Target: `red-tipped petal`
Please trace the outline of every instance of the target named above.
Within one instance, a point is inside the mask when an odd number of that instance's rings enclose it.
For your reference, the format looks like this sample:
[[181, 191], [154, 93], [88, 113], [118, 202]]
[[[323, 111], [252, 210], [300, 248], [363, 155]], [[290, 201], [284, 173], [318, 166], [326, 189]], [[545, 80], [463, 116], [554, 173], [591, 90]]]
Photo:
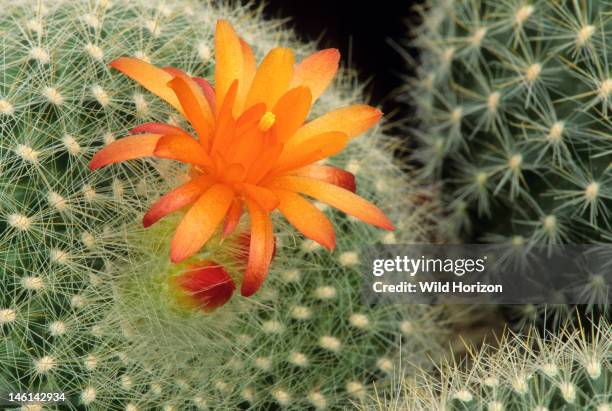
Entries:
[[381, 210], [368, 201], [349, 191], [332, 184], [311, 178], [294, 176], [284, 176], [276, 179], [272, 184], [272, 188], [280, 188], [301, 193], [312, 197], [372, 225], [389, 230], [394, 230], [393, 225]]
[[355, 176], [349, 172], [332, 166], [320, 165], [310, 165], [291, 172], [292, 175], [312, 178], [336, 185], [354, 193], [356, 190]]
[[215, 112], [216, 108], [215, 93], [214, 89], [210, 83], [206, 80], [202, 78], [198, 77], [194, 77], [192, 78], [200, 87], [213, 113]]
[[195, 81], [184, 73], [179, 72], [168, 84], [178, 97], [186, 116], [195, 130], [199, 138], [200, 143], [209, 148], [208, 141], [215, 124], [212, 111], [200, 87]]
[[225, 216], [231, 204], [234, 197], [233, 191], [227, 186], [220, 184], [215, 184], [204, 193], [200, 197], [191, 207], [184, 216], [176, 230], [171, 243], [171, 258], [172, 262], [179, 262], [193, 255], [210, 239]]
[[212, 181], [206, 177], [200, 177], [192, 180], [187, 183], [182, 185], [166, 194], [154, 203], [144, 216], [143, 221], [144, 227], [148, 227], [167, 215], [184, 207], [195, 202], [204, 191], [212, 185]]
[[241, 288], [241, 294], [244, 296], [250, 296], [258, 290], [268, 273], [269, 268], [274, 251], [274, 239], [271, 221], [267, 213], [251, 200], [246, 200], [247, 206], [251, 220], [251, 228], [248, 263]]
[[146, 157], [154, 155], [154, 151], [161, 136], [156, 134], [142, 134], [144, 135], [130, 136], [119, 139], [100, 150], [94, 155], [89, 164], [90, 170], [94, 170], [103, 167], [107, 165], [124, 161]]
[[192, 265], [184, 272], [181, 275], [170, 278], [174, 286], [185, 298], [187, 303], [196, 306], [206, 312], [212, 311], [228, 302], [236, 288], [232, 279], [223, 267], [213, 262], [205, 261], [196, 265]]
[[[239, 249], [244, 251], [240, 254], [248, 257], [248, 253], [250, 248], [251, 234], [250, 232], [242, 232], [237, 238], [237, 242]], [[276, 255], [276, 251], [277, 251], [275, 238], [273, 242], [272, 260]]]
[[183, 113], [182, 107], [176, 95], [167, 83], [173, 78], [173, 75], [164, 70], [146, 62], [136, 58], [120, 57], [111, 62], [110, 66], [120, 71], [154, 94], [161, 98], [176, 108], [179, 112]]
[[285, 190], [273, 190], [280, 201], [278, 208], [291, 224], [307, 237], [313, 240], [331, 250], [335, 247], [335, 236], [333, 226], [324, 213], [302, 197], [294, 192]]
[[149, 133], [153, 134], [166, 135], [181, 135], [186, 137], [193, 138], [188, 132], [178, 127], [163, 123], [149, 122], [137, 126], [130, 130], [130, 134]]
[[302, 126], [288, 142], [288, 146], [292, 147], [302, 143], [317, 135], [327, 132], [334, 131], [339, 131], [345, 133], [351, 139], [364, 132], [373, 126], [380, 120], [382, 113], [376, 108], [366, 105], [353, 105], [348, 107], [342, 108], [328, 112], [321, 116]]
[[223, 230], [223, 238], [225, 238], [233, 233], [239, 222], [243, 212], [242, 202], [235, 198], [225, 218]]
[[266, 177], [266, 181], [271, 177], [276, 176], [291, 170], [303, 167], [336, 154], [344, 149], [348, 141], [347, 135], [341, 132], [326, 132], [298, 145], [288, 148], [283, 151], [274, 168], [270, 172], [269, 177]]
[[340, 52], [336, 49], [326, 49], [317, 52], [306, 58], [296, 66], [292, 80], [291, 87], [303, 85], [308, 87], [312, 93], [312, 100], [314, 101], [323, 93], [330, 83], [335, 75], [338, 69], [340, 57]]
[[186, 137], [182, 135], [167, 135], [160, 138], [158, 143], [154, 151], [156, 157], [171, 159], [187, 163], [198, 165], [207, 169], [214, 168], [212, 160], [205, 150], [197, 141], [190, 137]]

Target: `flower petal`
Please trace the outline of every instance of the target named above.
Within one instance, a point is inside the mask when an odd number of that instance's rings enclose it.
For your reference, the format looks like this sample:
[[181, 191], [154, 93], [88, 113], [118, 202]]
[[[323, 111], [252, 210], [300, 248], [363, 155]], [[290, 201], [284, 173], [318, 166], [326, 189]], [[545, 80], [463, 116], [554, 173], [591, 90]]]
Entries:
[[320, 165], [310, 165], [291, 172], [292, 175], [304, 177], [308, 177], [327, 182], [338, 186], [354, 193], [356, 190], [355, 176], [349, 172], [332, 166]]
[[213, 169], [214, 167], [212, 160], [205, 150], [195, 139], [181, 135], [167, 135], [160, 138], [154, 151], [154, 155], [157, 157], [171, 159], [201, 166], [207, 169]]
[[257, 204], [247, 198], [246, 202], [251, 220], [251, 228], [249, 252], [247, 267], [241, 287], [241, 294], [244, 296], [249, 296], [255, 293], [260, 287], [268, 273], [270, 264], [274, 251], [274, 239], [271, 221], [269, 217]]
[[162, 136], [155, 134], [141, 134], [143, 135], [130, 136], [119, 139], [100, 150], [94, 155], [89, 164], [90, 171], [103, 167], [107, 165], [124, 161], [146, 157], [154, 155], [155, 147]]
[[194, 305], [206, 312], [211, 311], [226, 303], [231, 297], [236, 287], [232, 279], [223, 267], [211, 261], [204, 261], [197, 264], [190, 265], [186, 271], [175, 277], [171, 277], [171, 283], [178, 290], [180, 300], [187, 305]]
[[237, 129], [235, 138], [239, 137], [247, 132], [251, 131], [259, 122], [261, 118], [266, 111], [266, 107], [264, 103], [259, 103], [252, 106], [243, 112], [238, 118], [236, 122]]
[[283, 176], [278, 178], [272, 183], [270, 188], [280, 188], [301, 193], [307, 195], [338, 209], [363, 221], [369, 224], [389, 230], [395, 230], [392, 224], [381, 210], [368, 201], [349, 191], [332, 184], [306, 177], [290, 176]]
[[266, 178], [266, 181], [273, 177], [294, 169], [300, 168], [336, 154], [344, 149], [348, 141], [347, 135], [341, 132], [328, 132], [313, 137], [307, 141], [293, 147], [287, 148], [283, 151], [275, 166]]
[[238, 82], [236, 79], [230, 87], [221, 107], [218, 112], [217, 121], [210, 152], [214, 153], [218, 151], [223, 152], [228, 149], [232, 138], [235, 134], [236, 122], [232, 114], [232, 112], [238, 88]]
[[250, 183], [258, 183], [275, 165], [283, 150], [283, 144], [268, 145], [263, 152], [258, 156], [257, 161], [252, 164], [248, 171], [247, 177], [246, 181]]
[[247, 183], [243, 183], [242, 187], [247, 196], [259, 205], [264, 211], [269, 212], [275, 209], [279, 205], [279, 200], [274, 192], [264, 187]]
[[200, 87], [195, 81], [185, 74], [180, 72], [168, 83], [178, 97], [187, 118], [194, 128], [199, 138], [200, 143], [206, 148], [208, 148], [210, 135], [214, 128], [214, 120], [211, 109]]
[[242, 202], [235, 198], [234, 199], [231, 206], [225, 218], [223, 230], [223, 238], [225, 238], [233, 233], [239, 222], [243, 211]]
[[330, 83], [335, 75], [338, 69], [340, 57], [340, 52], [336, 49], [326, 49], [317, 52], [304, 59], [296, 66], [291, 84], [291, 87], [300, 86], [300, 85], [308, 87], [312, 94], [312, 100], [315, 101], [323, 93]]
[[351, 106], [339, 109], [329, 112], [301, 127], [295, 134], [293, 138], [288, 141], [288, 146], [294, 146], [300, 144], [321, 133], [332, 131], [340, 131], [346, 133], [350, 140], [370, 128], [380, 120], [382, 113], [377, 109], [367, 105], [353, 105]]
[[191, 77], [201, 89], [207, 101], [212, 112], [214, 113], [216, 109], [215, 93], [214, 89], [210, 83], [205, 79], [198, 77]]
[[250, 88], [257, 69], [256, 61], [252, 50], [246, 42], [240, 39], [243, 57], [243, 67], [242, 76], [240, 82], [239, 92], [236, 101], [234, 114], [240, 113], [245, 109], [244, 105], [248, 92]]
[[276, 116], [276, 121], [274, 125], [274, 130], [276, 134], [277, 141], [283, 143], [290, 139], [303, 124], [310, 110], [312, 100], [310, 90], [306, 87], [297, 87], [290, 90], [279, 99], [272, 111]]
[[242, 77], [243, 64], [243, 49], [239, 38], [230, 23], [224, 20], [221, 20], [217, 22], [215, 37], [215, 85], [216, 107], [221, 107], [223, 101], [227, 92], [233, 81]]
[[249, 107], [257, 103], [261, 102], [265, 103], [268, 110], [272, 109], [278, 100], [288, 89], [293, 74], [294, 58], [294, 54], [290, 49], [282, 48], [275, 48], [269, 52], [260, 65], [253, 80], [251, 88], [247, 96], [245, 107]]
[[227, 153], [227, 159], [229, 163], [235, 163], [242, 164], [246, 171], [248, 170], [254, 162], [260, 162], [261, 154], [265, 147], [265, 141], [262, 135], [262, 132], [256, 128], [247, 131], [240, 136], [234, 136], [234, 140], [232, 140], [232, 144], [227, 146], [225, 153]]
[[294, 227], [307, 237], [313, 240], [327, 248], [333, 250], [335, 246], [335, 235], [333, 227], [331, 223], [323, 212], [295, 192], [279, 189], [274, 190], [274, 192], [280, 201], [278, 207], [280, 211]]
[[168, 86], [168, 82], [172, 80], [173, 75], [164, 70], [137, 58], [121, 57], [112, 61], [109, 65], [118, 70], [132, 79], [151, 92], [164, 100], [177, 109], [180, 113], [184, 113], [178, 98], [172, 89]]
[[151, 206], [143, 218], [143, 227], [148, 227], [167, 215], [179, 209], [196, 201], [204, 191], [212, 185], [212, 181], [206, 177], [198, 177], [180, 186], [164, 195]]
[[149, 133], [153, 134], [166, 135], [172, 134], [173, 135], [183, 135], [189, 138], [193, 138], [188, 132], [178, 127], [169, 124], [152, 122], [148, 122], [135, 127], [130, 130], [130, 134]]
[[221, 184], [216, 184], [211, 187], [192, 205], [183, 218], [178, 226], [171, 242], [171, 260], [175, 263], [179, 262], [189, 257], [194, 254], [210, 239], [225, 216], [231, 204], [234, 197], [233, 191], [225, 185]]

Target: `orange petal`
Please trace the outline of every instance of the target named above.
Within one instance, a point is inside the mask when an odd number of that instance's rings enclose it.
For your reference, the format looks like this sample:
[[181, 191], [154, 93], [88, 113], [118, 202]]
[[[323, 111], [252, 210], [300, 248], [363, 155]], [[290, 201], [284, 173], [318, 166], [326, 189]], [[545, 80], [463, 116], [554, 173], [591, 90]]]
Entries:
[[176, 75], [168, 84], [174, 91], [178, 97], [186, 116], [194, 128], [199, 138], [200, 143], [207, 149], [209, 137], [214, 127], [214, 120], [211, 109], [200, 87], [195, 81], [185, 74], [181, 72]]
[[326, 89], [335, 75], [338, 69], [340, 57], [340, 52], [336, 49], [326, 49], [317, 52], [304, 59], [296, 66], [291, 84], [291, 87], [303, 85], [309, 88], [312, 94], [312, 100], [315, 101]]
[[262, 132], [255, 128], [248, 131], [239, 137], [235, 137], [231, 146], [228, 147], [228, 160], [232, 163], [238, 163], [243, 165], [246, 170], [248, 170], [253, 162], [260, 161], [260, 157], [265, 145], [265, 141], [261, 133]]
[[243, 69], [239, 92], [236, 101], [235, 109], [234, 113], [240, 113], [245, 109], [244, 104], [249, 90], [256, 72], [256, 61], [252, 50], [246, 42], [241, 39], [240, 40], [243, 57]]
[[240, 115], [236, 122], [236, 138], [242, 135], [256, 127], [264, 113], [266, 112], [266, 106], [262, 103], [258, 103], [249, 108]]
[[[246, 173], [245, 169], [241, 164], [233, 163], [228, 166], [223, 168], [224, 170], [224, 177], [225, 181], [232, 183], [241, 182], [244, 178]], [[219, 169], [219, 167], [216, 168]]]
[[347, 135], [341, 132], [328, 132], [313, 137], [307, 141], [295, 146], [285, 149], [278, 160], [277, 165], [270, 171], [270, 176], [275, 176], [293, 169], [300, 168], [336, 154], [344, 149], [348, 141]]
[[214, 168], [213, 162], [204, 149], [197, 141], [192, 138], [181, 135], [167, 135], [160, 138], [154, 152], [156, 157], [171, 159], [187, 163], [198, 165], [208, 169]]
[[94, 170], [114, 163], [151, 156], [153, 155], [156, 146], [161, 137], [159, 134], [143, 134], [141, 135], [125, 137], [110, 144], [99, 151], [94, 155], [89, 164], [90, 170]]
[[212, 185], [211, 180], [205, 177], [200, 177], [192, 180], [167, 193], [154, 203], [143, 217], [143, 227], [148, 227], [167, 215], [179, 209], [196, 201], [203, 192]]
[[260, 65], [256, 73], [247, 97], [245, 107], [249, 107], [257, 103], [261, 102], [265, 103], [268, 110], [272, 109], [278, 100], [288, 89], [293, 74], [294, 58], [293, 52], [289, 49], [283, 48], [275, 48], [269, 52]]
[[291, 172], [292, 175], [312, 178], [336, 185], [354, 193], [356, 190], [355, 176], [349, 172], [332, 166], [320, 165], [310, 165]]
[[173, 134], [174, 135], [182, 135], [189, 138], [193, 138], [188, 132], [178, 127], [169, 124], [161, 123], [149, 122], [137, 126], [130, 130], [130, 134], [147, 133], [165, 135]]
[[341, 131], [348, 135], [349, 139], [353, 138], [370, 128], [378, 122], [382, 114], [378, 109], [365, 105], [353, 105], [351, 106], [339, 109], [329, 112], [306, 124], [297, 131], [293, 138], [288, 141], [288, 146], [294, 146], [300, 144], [319, 134], [330, 131]]
[[[209, 82], [205, 79], [198, 77], [191, 77], [194, 83], [198, 85], [203, 94], [205, 98], [211, 113], [214, 113], [216, 104], [215, 97], [215, 93], [213, 88]], [[173, 67], [164, 67], [163, 70], [169, 73], [174, 77], [180, 76], [190, 78], [184, 71]], [[179, 100], [180, 102], [180, 95]]]
[[276, 145], [267, 146], [263, 152], [258, 157], [256, 162], [254, 162], [248, 172], [246, 181], [252, 183], [258, 183], [275, 165], [283, 150], [283, 144], [274, 144]]
[[278, 207], [280, 211], [294, 227], [307, 237], [313, 240], [331, 250], [335, 247], [335, 237], [334, 230], [332, 225], [323, 212], [299, 195], [291, 191], [275, 189], [274, 192], [280, 200]]
[[274, 192], [264, 187], [257, 186], [252, 184], [246, 183], [242, 184], [242, 188], [249, 198], [250, 198], [260, 206], [264, 211], [269, 212], [275, 209], [279, 205], [279, 200]]
[[223, 238], [227, 237], [234, 231], [238, 224], [242, 215], [243, 210], [242, 203], [237, 199], [235, 197], [225, 219], [223, 231]]
[[274, 250], [274, 239], [271, 221], [269, 217], [257, 204], [252, 201], [247, 199], [246, 203], [250, 215], [251, 223], [251, 230], [248, 262], [241, 289], [242, 296], [249, 296], [255, 293], [259, 288], [267, 275]]
[[217, 116], [216, 128], [210, 152], [215, 153], [218, 149], [222, 152], [226, 149], [231, 142], [236, 126], [236, 122], [232, 114], [232, 112], [238, 88], [238, 82], [236, 79], [230, 87]]
[[174, 92], [167, 83], [172, 80], [173, 75], [162, 69], [136, 58], [121, 57], [112, 61], [109, 65], [118, 70], [132, 79], [151, 92], [164, 100], [177, 109], [179, 112], [184, 113], [178, 98]]
[[164, 67], [162, 67], [162, 69], [173, 77], [180, 73], [184, 73], [182, 70], [174, 67], [168, 66]]
[[297, 87], [284, 94], [278, 101], [272, 111], [276, 116], [276, 121], [274, 125], [277, 141], [282, 142], [287, 142], [303, 124], [310, 110], [312, 98], [310, 90], [306, 87]]
[[221, 107], [222, 103], [229, 88], [234, 80], [240, 80], [242, 76], [243, 64], [243, 49], [239, 38], [230, 23], [224, 20], [219, 20], [217, 23], [215, 37], [215, 85], [216, 107]]
[[191, 77], [201, 89], [208, 103], [210, 108], [213, 113], [215, 112], [216, 103], [215, 98], [215, 92], [211, 84], [206, 80], [202, 78], [198, 77]]
[[210, 239], [225, 216], [231, 204], [234, 197], [233, 191], [225, 185], [221, 184], [215, 184], [206, 191], [191, 207], [187, 212], [181, 221], [173, 237], [171, 244], [171, 260], [175, 263], [179, 262], [198, 252], [201, 247]]
[[381, 210], [368, 201], [349, 191], [332, 184], [306, 177], [290, 176], [283, 176], [278, 178], [271, 184], [271, 188], [280, 188], [301, 193], [312, 197], [359, 219], [369, 224], [389, 230], [395, 230], [392, 224]]

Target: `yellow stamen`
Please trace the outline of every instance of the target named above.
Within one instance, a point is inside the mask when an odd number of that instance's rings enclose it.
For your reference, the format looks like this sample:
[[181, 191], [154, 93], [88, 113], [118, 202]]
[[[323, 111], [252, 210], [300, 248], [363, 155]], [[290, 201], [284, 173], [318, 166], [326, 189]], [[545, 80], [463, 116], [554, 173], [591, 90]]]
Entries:
[[276, 116], [271, 112], [267, 111], [261, 118], [258, 125], [259, 130], [263, 132], [265, 132], [271, 128], [274, 124], [276, 120]]

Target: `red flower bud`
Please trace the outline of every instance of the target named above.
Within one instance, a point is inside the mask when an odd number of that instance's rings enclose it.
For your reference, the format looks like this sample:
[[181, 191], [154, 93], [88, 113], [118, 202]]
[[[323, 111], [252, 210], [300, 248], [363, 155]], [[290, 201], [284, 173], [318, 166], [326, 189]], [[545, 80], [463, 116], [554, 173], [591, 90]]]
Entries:
[[211, 311], [226, 303], [231, 297], [236, 287], [232, 279], [222, 266], [211, 261], [203, 261], [199, 263], [191, 265], [181, 274], [177, 276], [171, 277], [171, 284], [178, 292], [179, 300], [186, 305], [198, 308], [207, 312]]

